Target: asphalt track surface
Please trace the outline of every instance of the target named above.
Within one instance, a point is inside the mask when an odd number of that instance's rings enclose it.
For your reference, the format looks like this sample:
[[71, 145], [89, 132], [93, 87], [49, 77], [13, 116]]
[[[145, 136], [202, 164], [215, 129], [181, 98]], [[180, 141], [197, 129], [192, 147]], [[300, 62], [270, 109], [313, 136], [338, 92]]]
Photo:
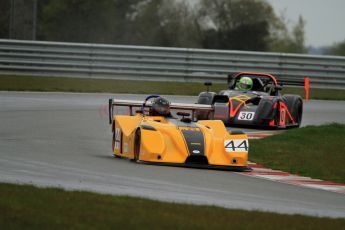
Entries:
[[[25, 183], [41, 186], [49, 186], [60, 187], [70, 190], [87, 190], [109, 194], [116, 194], [145, 197], [166, 201], [212, 205], [249, 210], [260, 210], [291, 214], [295, 213], [316, 216], [345, 217], [345, 198], [344, 194], [280, 183], [252, 177], [239, 173], [228, 171], [211, 170], [137, 164], [124, 159], [116, 159], [112, 157], [111, 146], [111, 134], [105, 109], [109, 97], [115, 97], [121, 99], [143, 99], [144, 95], [84, 94], [62, 93], [42, 93], [0, 92], [0, 181], [4, 182]], [[345, 123], [345, 101], [311, 101], [305, 104], [303, 121], [302, 125], [319, 124], [334, 122]], [[194, 102], [196, 97], [168, 96], [171, 101], [180, 102]]]

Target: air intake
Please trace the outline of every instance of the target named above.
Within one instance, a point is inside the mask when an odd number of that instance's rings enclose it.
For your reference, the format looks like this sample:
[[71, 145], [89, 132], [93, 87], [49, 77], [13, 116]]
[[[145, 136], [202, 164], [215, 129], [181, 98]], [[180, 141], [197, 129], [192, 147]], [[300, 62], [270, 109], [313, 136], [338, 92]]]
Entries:
[[203, 155], [192, 155], [188, 157], [185, 162], [187, 164], [198, 164], [207, 165], [208, 163], [207, 157]]

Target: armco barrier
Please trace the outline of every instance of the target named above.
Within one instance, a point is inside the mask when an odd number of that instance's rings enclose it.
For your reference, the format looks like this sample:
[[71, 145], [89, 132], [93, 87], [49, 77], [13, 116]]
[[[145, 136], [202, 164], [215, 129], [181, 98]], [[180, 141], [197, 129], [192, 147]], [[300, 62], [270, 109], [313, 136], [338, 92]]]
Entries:
[[226, 82], [226, 76], [230, 73], [245, 71], [267, 72], [276, 75], [278, 79], [293, 80], [309, 77], [311, 86], [325, 88], [345, 88], [345, 57], [313, 55], [236, 51], [176, 48], [137, 46], [91, 44], [10, 40], [0, 39], [0, 74], [15, 75], [46, 76], [57, 76], [87, 78], [120, 79], [137, 80], [164, 81], [199, 82], [210, 80], [216, 82]]

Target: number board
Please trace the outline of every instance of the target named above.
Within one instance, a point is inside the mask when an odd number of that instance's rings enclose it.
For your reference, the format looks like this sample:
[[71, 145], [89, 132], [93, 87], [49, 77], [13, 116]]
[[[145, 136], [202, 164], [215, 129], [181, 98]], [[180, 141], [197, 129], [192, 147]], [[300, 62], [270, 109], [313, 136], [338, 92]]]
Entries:
[[242, 112], [244, 111], [240, 112], [238, 116], [238, 120], [253, 120], [254, 118], [255, 112]]
[[225, 140], [224, 143], [225, 151], [230, 153], [231, 152], [248, 152], [249, 144], [247, 139], [237, 139], [235, 140]]

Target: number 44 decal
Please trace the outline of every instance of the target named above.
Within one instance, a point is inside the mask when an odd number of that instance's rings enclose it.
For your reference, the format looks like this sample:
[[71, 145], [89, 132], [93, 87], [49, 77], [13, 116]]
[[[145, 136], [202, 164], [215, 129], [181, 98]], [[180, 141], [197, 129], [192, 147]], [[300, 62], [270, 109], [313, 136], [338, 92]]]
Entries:
[[249, 144], [247, 139], [240, 139], [236, 140], [225, 140], [224, 143], [225, 151], [228, 152], [248, 152]]

